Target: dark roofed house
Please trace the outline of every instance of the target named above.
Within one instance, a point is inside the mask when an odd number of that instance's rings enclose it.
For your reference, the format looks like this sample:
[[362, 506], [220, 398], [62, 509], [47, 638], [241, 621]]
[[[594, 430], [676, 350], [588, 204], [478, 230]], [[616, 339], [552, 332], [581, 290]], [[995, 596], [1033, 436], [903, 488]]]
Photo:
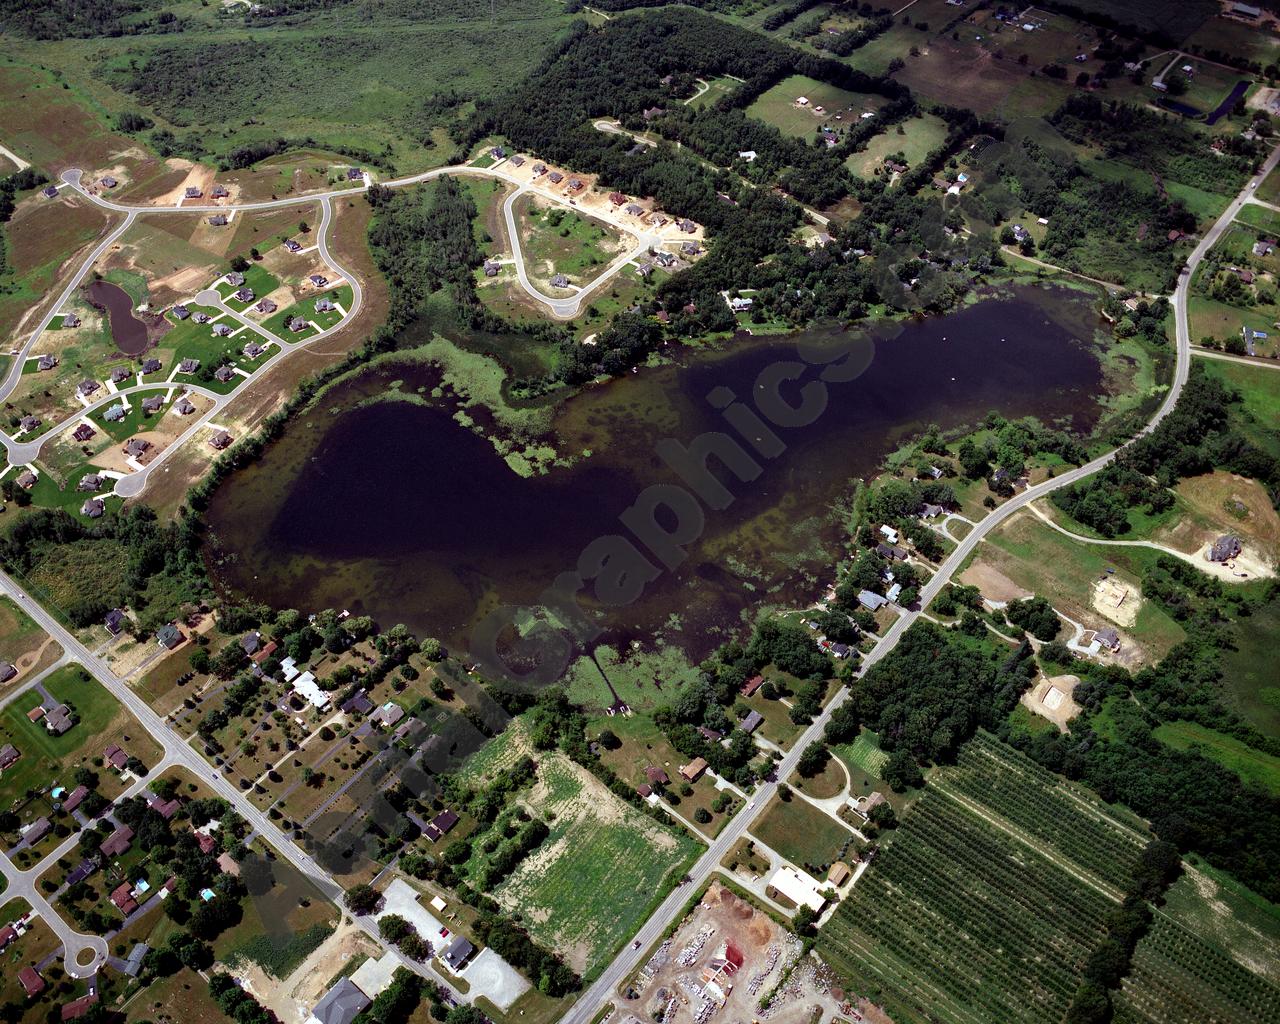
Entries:
[[188, 357], [181, 360], [178, 368], [180, 373], [188, 374], [196, 372], [200, 365], [200, 360], [192, 357]]
[[106, 616], [104, 622], [107, 629], [114, 636], [119, 635], [125, 623], [126, 619], [124, 612], [121, 609], [117, 608], [111, 610]]
[[201, 189], [197, 186], [187, 186], [184, 191], [184, 198], [191, 199], [200, 198], [203, 194]]
[[669, 784], [669, 778], [666, 772], [662, 768], [654, 766], [647, 766], [645, 770], [646, 777], [651, 785], [665, 785]]
[[642, 112], [642, 116], [646, 122], [661, 116], [666, 112], [664, 108], [656, 107], [649, 108], [645, 108]]
[[500, 270], [500, 264], [494, 260], [487, 260], [484, 264], [484, 272], [486, 277], [492, 277], [497, 276]]
[[75, 810], [89, 793], [88, 787], [81, 785], [75, 788], [65, 799], [62, 803], [62, 809], [69, 813]]
[[1118, 632], [1113, 628], [1109, 627], [1096, 632], [1096, 638], [1100, 643], [1103, 646], [1114, 652], [1120, 650], [1120, 640]]
[[609, 194], [609, 201], [615, 206], [622, 206], [626, 201], [626, 195], [616, 191]]
[[740, 729], [750, 734], [760, 727], [764, 720], [762, 715], [759, 711], [753, 710], [738, 724]]
[[17, 938], [17, 933], [11, 925], [6, 925], [0, 928], [0, 951], [3, 951], [12, 942]]
[[264, 298], [255, 305], [255, 311], [261, 314], [269, 314], [274, 312], [278, 309], [278, 305], [272, 300], [268, 298]]
[[98, 1001], [98, 995], [94, 993], [89, 993], [63, 1005], [61, 1009], [61, 1020], [66, 1021], [76, 1020], [85, 1015]]
[[1213, 562], [1224, 563], [1238, 556], [1242, 550], [1242, 546], [1238, 537], [1231, 535], [1222, 535], [1215, 540], [1211, 546], [1208, 555], [1208, 559]]
[[170, 821], [181, 807], [181, 803], [176, 799], [163, 800], [156, 798], [150, 802], [151, 808], [159, 814], [165, 821]]
[[108, 176], [104, 176], [100, 181], [101, 186], [109, 189], [114, 188], [118, 185], [118, 181], [114, 177]]
[[234, 294], [234, 298], [238, 301], [244, 303], [252, 302], [255, 298], [255, 294], [252, 288], [246, 286], [238, 289]]
[[0, 750], [0, 770], [6, 769], [14, 764], [21, 756], [19, 751], [11, 744], [5, 744]]
[[510, 162], [517, 167], [523, 166], [526, 159], [519, 155], [514, 155], [510, 158]]
[[75, 723], [72, 716], [70, 707], [64, 703], [48, 711], [44, 719], [46, 729], [53, 735], [62, 735], [71, 729]]
[[562, 274], [556, 274], [551, 279], [551, 286], [559, 288], [566, 288], [569, 284], [567, 277]]
[[203, 854], [211, 854], [218, 848], [217, 840], [209, 833], [205, 831], [199, 831], [194, 833], [198, 846]]
[[61, 329], [69, 329], [81, 326], [81, 319], [76, 313], [68, 313], [63, 316], [60, 326]]
[[94, 519], [101, 517], [105, 512], [105, 503], [102, 499], [96, 498], [89, 498], [84, 501], [81, 510], [81, 514], [89, 518]]
[[252, 657], [259, 649], [261, 645], [261, 634], [256, 630], [247, 633], [241, 637], [239, 643], [246, 656]]
[[145, 360], [142, 366], [142, 373], [147, 374], [158, 372], [162, 367], [162, 362], [156, 358], [150, 358]]
[[81, 381], [77, 387], [78, 393], [83, 396], [89, 396], [101, 389], [101, 384], [96, 380], [90, 379], [86, 379]]
[[20, 429], [24, 432], [31, 432], [38, 428], [42, 422], [38, 417], [32, 416], [25, 416], [20, 421]]
[[235, 287], [242, 286], [245, 282], [245, 277], [243, 273], [233, 271], [225, 275], [225, 279], [230, 286]]
[[223, 186], [219, 184], [214, 186], [211, 193], [212, 198], [224, 198], [229, 196], [229, 191]]
[[148, 414], [152, 414], [161, 410], [164, 405], [164, 396], [161, 394], [156, 394], [143, 399], [141, 406], [144, 413]]
[[284, 245], [289, 252], [294, 253], [300, 252], [303, 247], [301, 244], [294, 239], [286, 239]]
[[260, 356], [265, 352], [265, 348], [255, 341], [250, 341], [244, 348], [243, 353], [246, 358], [254, 359]]
[[225, 430], [220, 430], [209, 441], [210, 445], [217, 450], [223, 450], [229, 446], [233, 440], [232, 436]]
[[371, 1000], [348, 978], [343, 978], [327, 992], [315, 1006], [307, 1024], [350, 1024], [364, 1010], [371, 1004]]
[[100, 845], [100, 852], [107, 857], [118, 857], [128, 851], [132, 844], [134, 833], [128, 825], [121, 825]]
[[436, 842], [445, 835], [457, 824], [459, 819], [457, 814], [451, 810], [445, 809], [435, 816], [428, 824], [424, 833], [431, 842]]
[[6, 662], [0, 662], [0, 683], [7, 682], [17, 675], [17, 669], [12, 663]]
[[172, 308], [171, 312], [174, 318], [181, 321], [187, 319], [190, 315], [190, 310], [185, 305], [177, 304]]
[[568, 189], [571, 191], [580, 191], [585, 188], [585, 183], [579, 178], [575, 177], [571, 177], [568, 182]]
[[310, 275], [308, 279], [312, 285], [318, 288], [325, 287], [328, 283], [328, 278], [319, 273]]
[[490, 149], [490, 155], [495, 159], [500, 160], [506, 158], [506, 152], [504, 148], [500, 146], [495, 146]]
[[236, 374], [232, 367], [224, 364], [217, 369], [214, 374], [215, 379], [223, 383], [230, 381]]
[[124, 973], [131, 977], [136, 977], [140, 972], [144, 958], [150, 948], [146, 943], [139, 942], [134, 944], [123, 966]]
[[47, 371], [55, 368], [58, 364], [57, 358], [48, 354], [39, 357], [36, 368], [40, 371]]
[[628, 215], [637, 216], [643, 215], [644, 209], [638, 204], [632, 203], [625, 206], [625, 211]]
[[18, 977], [28, 998], [32, 998], [44, 990], [45, 982], [33, 967], [27, 966], [19, 970]]
[[55, 198], [58, 194], [58, 189], [54, 186], [50, 185], [43, 189], [41, 194], [46, 198]]
[[461, 935], [456, 935], [453, 941], [441, 956], [452, 971], [457, 972], [475, 952], [474, 945]]
[[643, 784], [636, 788], [637, 795], [643, 799], [648, 799], [653, 793], [652, 787], [647, 784]]
[[92, 875], [98, 869], [97, 861], [93, 858], [86, 858], [77, 865], [68, 875], [65, 882], [68, 886], [77, 884], [83, 881]]
[[535, 177], [547, 173], [547, 166], [540, 162], [536, 162], [531, 169], [532, 172]]
[[347, 714], [355, 713], [367, 715], [375, 709], [375, 705], [368, 696], [366, 690], [362, 689], [349, 698], [340, 705], [340, 710]]
[[211, 226], [226, 226], [228, 223], [228, 217], [224, 214], [216, 214], [208, 218], [208, 221]]
[[28, 490], [34, 486], [38, 479], [36, 475], [31, 469], [27, 468], [18, 476], [16, 482], [21, 487]]
[[347, 178], [349, 181], [362, 180], [364, 175], [363, 169], [358, 167], [352, 167], [347, 169]]
[[558, 171], [552, 171], [548, 176], [550, 181], [554, 184], [558, 184], [564, 180], [564, 175]]
[[696, 231], [696, 225], [690, 220], [686, 218], [682, 218], [677, 222], [677, 226], [680, 230], [689, 233]]
[[302, 316], [296, 316], [289, 321], [288, 326], [290, 330], [296, 333], [308, 330], [309, 324]]
[[171, 623], [163, 626], [156, 632], [156, 639], [159, 644], [169, 650], [172, 650], [181, 644], [186, 638], [177, 627]]
[[129, 368], [122, 366], [118, 366], [111, 371], [111, 383], [119, 384], [128, 379], [131, 375]]
[[52, 831], [52, 825], [47, 817], [41, 817], [26, 830], [23, 837], [28, 846], [33, 846], [46, 836]]
[[127, 456], [134, 457], [139, 457], [151, 449], [151, 442], [136, 437], [129, 440], [124, 449]]

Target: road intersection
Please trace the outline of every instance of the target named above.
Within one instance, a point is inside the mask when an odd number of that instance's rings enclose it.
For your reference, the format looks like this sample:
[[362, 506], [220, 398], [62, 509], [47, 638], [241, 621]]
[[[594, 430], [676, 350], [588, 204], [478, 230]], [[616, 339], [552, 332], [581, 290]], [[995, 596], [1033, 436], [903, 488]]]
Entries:
[[[119, 677], [6, 574], [0, 572], [0, 589], [8, 594], [135, 717], [164, 750], [159, 768], [181, 766], [203, 780], [235, 808], [251, 828], [328, 898], [341, 905], [342, 889], [335, 880], [224, 778]], [[845, 687], [807, 728], [779, 762], [773, 781], [766, 781], [728, 823], [689, 872], [689, 881], [670, 893], [627, 945], [562, 1019], [565, 1024], [587, 1024], [647, 954], [648, 950], [674, 922], [689, 897], [711, 877], [728, 851], [742, 837], [795, 767], [804, 748], [820, 737], [831, 715], [849, 696]], [[882, 660], [977, 547], [999, 525], [1037, 499], [1099, 471], [1116, 456], [1116, 450], [1019, 493], [977, 523], [923, 588], [917, 609], [904, 611], [862, 662], [861, 672]], [[1210, 228], [1190, 256], [1175, 291], [1176, 366], [1169, 392], [1152, 419], [1138, 436], [1146, 435], [1171, 413], [1188, 378], [1191, 355], [1187, 300], [1190, 282], [1200, 261], [1228, 228], [1236, 213], [1280, 160], [1280, 146], [1269, 155], [1262, 169]], [[65, 967], [72, 977], [89, 977], [106, 961], [106, 944], [100, 937], [83, 935], [72, 930], [37, 889], [36, 882], [50, 860], [20, 872], [5, 855], [0, 855], [0, 870], [9, 882], [0, 905], [24, 897], [63, 940]], [[323, 258], [353, 285], [353, 311], [361, 301], [358, 282], [338, 265], [327, 248], [332, 199], [358, 190], [340, 190], [311, 196], [240, 205], [234, 209], [267, 209], [317, 202], [323, 207], [318, 244]], [[100, 205], [127, 213], [124, 221], [99, 244], [62, 294], [64, 303], [100, 255], [126, 230], [141, 209], [108, 202], [82, 189], [79, 172], [66, 172], [64, 181]], [[393, 187], [415, 184], [446, 173], [483, 173], [513, 181], [509, 175], [472, 167], [451, 167], [386, 184]], [[401, 958], [404, 965], [439, 983], [456, 998], [461, 998], [433, 968]], [[22, 371], [19, 359], [0, 388], [0, 397], [8, 397]], [[228, 207], [145, 208], [147, 212], [227, 211]], [[24, 357], [55, 314], [49, 312], [22, 351]], [[375, 922], [366, 917], [356, 919], [363, 930], [381, 943]], [[86, 950], [93, 961], [79, 962]], [[75, 837], [61, 844], [69, 849]]]

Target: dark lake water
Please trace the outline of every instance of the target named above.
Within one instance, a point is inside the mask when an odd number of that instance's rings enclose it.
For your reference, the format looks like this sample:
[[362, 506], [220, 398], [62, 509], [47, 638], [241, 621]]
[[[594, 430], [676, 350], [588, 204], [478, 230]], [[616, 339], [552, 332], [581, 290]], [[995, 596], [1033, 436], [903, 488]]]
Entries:
[[[457, 425], [448, 408], [400, 400], [355, 405], [398, 384], [404, 394], [435, 382], [433, 368], [402, 363], [358, 376], [329, 392], [319, 407], [296, 419], [258, 463], [233, 475], [216, 493], [209, 511], [211, 561], [223, 585], [278, 607], [345, 608], [464, 646], [471, 624], [496, 603], [532, 603], [560, 572], [573, 569], [586, 545], [605, 534], [630, 535], [618, 518], [650, 484], [681, 482], [656, 453], [657, 442], [668, 437], [687, 445], [706, 430], [734, 432], [706, 396], [723, 387], [749, 402], [760, 392], [759, 375], [781, 361], [797, 361], [812, 381], [820, 370], [797, 360], [797, 344], [847, 343], [850, 337], [830, 329], [773, 339], [737, 339], [721, 352], [685, 354], [681, 364], [649, 369], [574, 396], [556, 415], [553, 433], [564, 451], [594, 453], [571, 466], [526, 479], [513, 473], [487, 440]], [[992, 409], [1086, 431], [1096, 422], [1102, 373], [1091, 343], [1097, 318], [1088, 295], [1048, 287], [1023, 289], [864, 343], [871, 362], [855, 381], [826, 383], [827, 407], [809, 426], [773, 429], [786, 451], [756, 458], [763, 472], [747, 484], [719, 470], [733, 500], [724, 510], [706, 510], [704, 527], [682, 564], [647, 585], [640, 599], [604, 617], [611, 639], [648, 639], [661, 632], [699, 656], [763, 602], [807, 598], [832, 577], [841, 535], [832, 508], [901, 441], [933, 422], [945, 428], [975, 422]], [[799, 383], [778, 389], [786, 402], [800, 402]], [[659, 525], [674, 526], [674, 515], [659, 514]]]
[[133, 311], [133, 300], [127, 292], [112, 283], [100, 279], [91, 282], [87, 288], [88, 299], [93, 305], [107, 310], [111, 335], [119, 351], [127, 355], [138, 355], [147, 348], [147, 328], [145, 323], [135, 317]]
[[1245, 95], [1251, 83], [1248, 79], [1238, 81], [1231, 91], [1223, 100], [1206, 118], [1206, 125], [1215, 125], [1222, 117], [1227, 115], [1238, 100]]

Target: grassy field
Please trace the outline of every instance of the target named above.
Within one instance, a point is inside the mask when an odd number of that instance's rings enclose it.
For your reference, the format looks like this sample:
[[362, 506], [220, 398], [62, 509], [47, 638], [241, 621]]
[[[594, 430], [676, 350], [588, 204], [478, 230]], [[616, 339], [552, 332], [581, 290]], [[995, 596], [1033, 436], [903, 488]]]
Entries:
[[689, 101], [689, 105], [695, 108], [713, 104], [719, 99], [726, 97], [739, 88], [742, 83], [735, 79], [724, 76], [707, 79], [707, 89], [692, 97]]
[[1233, 649], [1224, 653], [1223, 662], [1224, 699], [1226, 703], [1267, 736], [1280, 738], [1280, 684], [1275, 671], [1275, 653], [1280, 647], [1280, 601], [1273, 600], [1246, 618], [1237, 620], [1232, 627]]
[[1153, 732], [1157, 739], [1176, 750], [1193, 749], [1238, 775], [1245, 781], [1253, 784], [1275, 795], [1280, 795], [1280, 758], [1255, 749], [1234, 738], [1195, 723], [1179, 721], [1162, 724]]
[[1253, 442], [1276, 457], [1280, 457], [1280, 371], [1214, 359], [1204, 359], [1203, 363], [1205, 372], [1241, 394], [1241, 402], [1231, 407], [1231, 421]]
[[1254, 203], [1247, 203], [1237, 214], [1235, 218], [1236, 223], [1247, 225], [1260, 232], [1266, 233], [1273, 237], [1280, 232], [1280, 212], [1272, 210]]
[[[812, 136], [827, 119], [839, 113], [846, 122], [867, 110], [877, 109], [885, 103], [884, 98], [864, 96], [826, 84], [805, 76], [796, 75], [788, 77], [760, 95], [747, 109], [747, 114], [774, 126], [784, 133], [804, 138]], [[808, 99], [808, 104], [803, 107], [796, 104], [800, 97]]]
[[30, 655], [44, 643], [47, 635], [12, 599], [6, 595], [0, 597], [0, 660], [16, 664], [26, 655]]
[[917, 167], [928, 153], [940, 146], [946, 135], [946, 124], [935, 115], [925, 114], [920, 117], [911, 119], [871, 139], [864, 150], [853, 154], [846, 161], [846, 165], [857, 174], [863, 177], [870, 177], [891, 155], [900, 154], [900, 159], [910, 167]]
[[793, 794], [788, 801], [776, 796], [752, 828], [752, 835], [788, 860], [817, 877], [824, 878], [831, 863], [841, 858], [848, 844], [857, 844], [856, 838], [848, 828], [834, 818]]
[[[405, 173], [446, 162], [454, 149], [441, 128], [470, 109], [470, 101], [512, 82], [531, 67], [572, 18], [554, 0], [499, 0], [495, 12], [456, 0], [411, 0], [373, 12], [344, 5], [297, 10], [287, 18], [247, 20], [189, 0], [181, 0], [173, 9], [190, 27], [182, 36], [159, 34], [35, 43], [8, 36], [5, 47], [19, 63], [44, 65], [70, 86], [70, 96], [86, 102], [89, 125], [100, 136], [120, 110], [142, 110], [180, 138], [223, 154], [238, 146], [280, 138], [311, 139], [319, 148], [364, 150], [386, 167]], [[68, 132], [44, 143], [37, 159], [102, 167], [107, 147], [94, 142], [95, 158], [84, 162], [80, 143]], [[422, 115], [427, 98], [456, 89], [457, 100], [440, 114]], [[7, 110], [0, 106], [0, 117], [8, 125]]]
[[521, 234], [521, 247], [526, 266], [531, 275], [546, 281], [558, 274], [564, 274], [571, 283], [582, 284], [599, 273], [622, 248], [622, 241], [618, 232], [601, 222], [565, 209], [557, 205], [545, 206], [528, 197], [521, 197], [516, 204], [517, 227]]
[[990, 737], [982, 736], [964, 751], [959, 767], [947, 770], [942, 785], [931, 785], [882, 848], [878, 858], [819, 934], [818, 949], [824, 960], [897, 1019], [926, 1018], [946, 1024], [976, 1024], [994, 1020], [1040, 1024], [1059, 1021], [1073, 994], [1086, 957], [1103, 934], [1104, 920], [1116, 892], [1109, 880], [1123, 875], [1139, 854], [1143, 837], [1126, 818], [1114, 815], [1086, 791], [1060, 780]]
[[[568, 963], [590, 979], [604, 966], [701, 850], [701, 845], [681, 832], [663, 826], [617, 798], [587, 772], [558, 753], [538, 755], [538, 779], [523, 799], [535, 813], [549, 817], [550, 835], [492, 894], [506, 909], [520, 909], [532, 937], [563, 955]], [[518, 721], [471, 759], [463, 770], [464, 778], [479, 779], [520, 754], [524, 730]]]

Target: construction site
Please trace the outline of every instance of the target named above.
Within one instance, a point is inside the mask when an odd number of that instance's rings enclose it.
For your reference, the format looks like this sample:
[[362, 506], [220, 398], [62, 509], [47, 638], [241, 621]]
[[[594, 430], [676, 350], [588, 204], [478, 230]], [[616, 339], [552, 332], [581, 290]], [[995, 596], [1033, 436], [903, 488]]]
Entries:
[[610, 1024], [708, 1024], [715, 1021], [730, 1024], [771, 1021], [781, 1024], [823, 1024], [834, 1021], [861, 1022], [863, 1014], [846, 1000], [858, 998], [842, 991], [832, 973], [812, 954], [802, 958], [803, 943], [782, 925], [718, 882], [712, 882], [703, 897], [667, 940], [660, 944], [625, 991], [621, 1004], [610, 1018]]

